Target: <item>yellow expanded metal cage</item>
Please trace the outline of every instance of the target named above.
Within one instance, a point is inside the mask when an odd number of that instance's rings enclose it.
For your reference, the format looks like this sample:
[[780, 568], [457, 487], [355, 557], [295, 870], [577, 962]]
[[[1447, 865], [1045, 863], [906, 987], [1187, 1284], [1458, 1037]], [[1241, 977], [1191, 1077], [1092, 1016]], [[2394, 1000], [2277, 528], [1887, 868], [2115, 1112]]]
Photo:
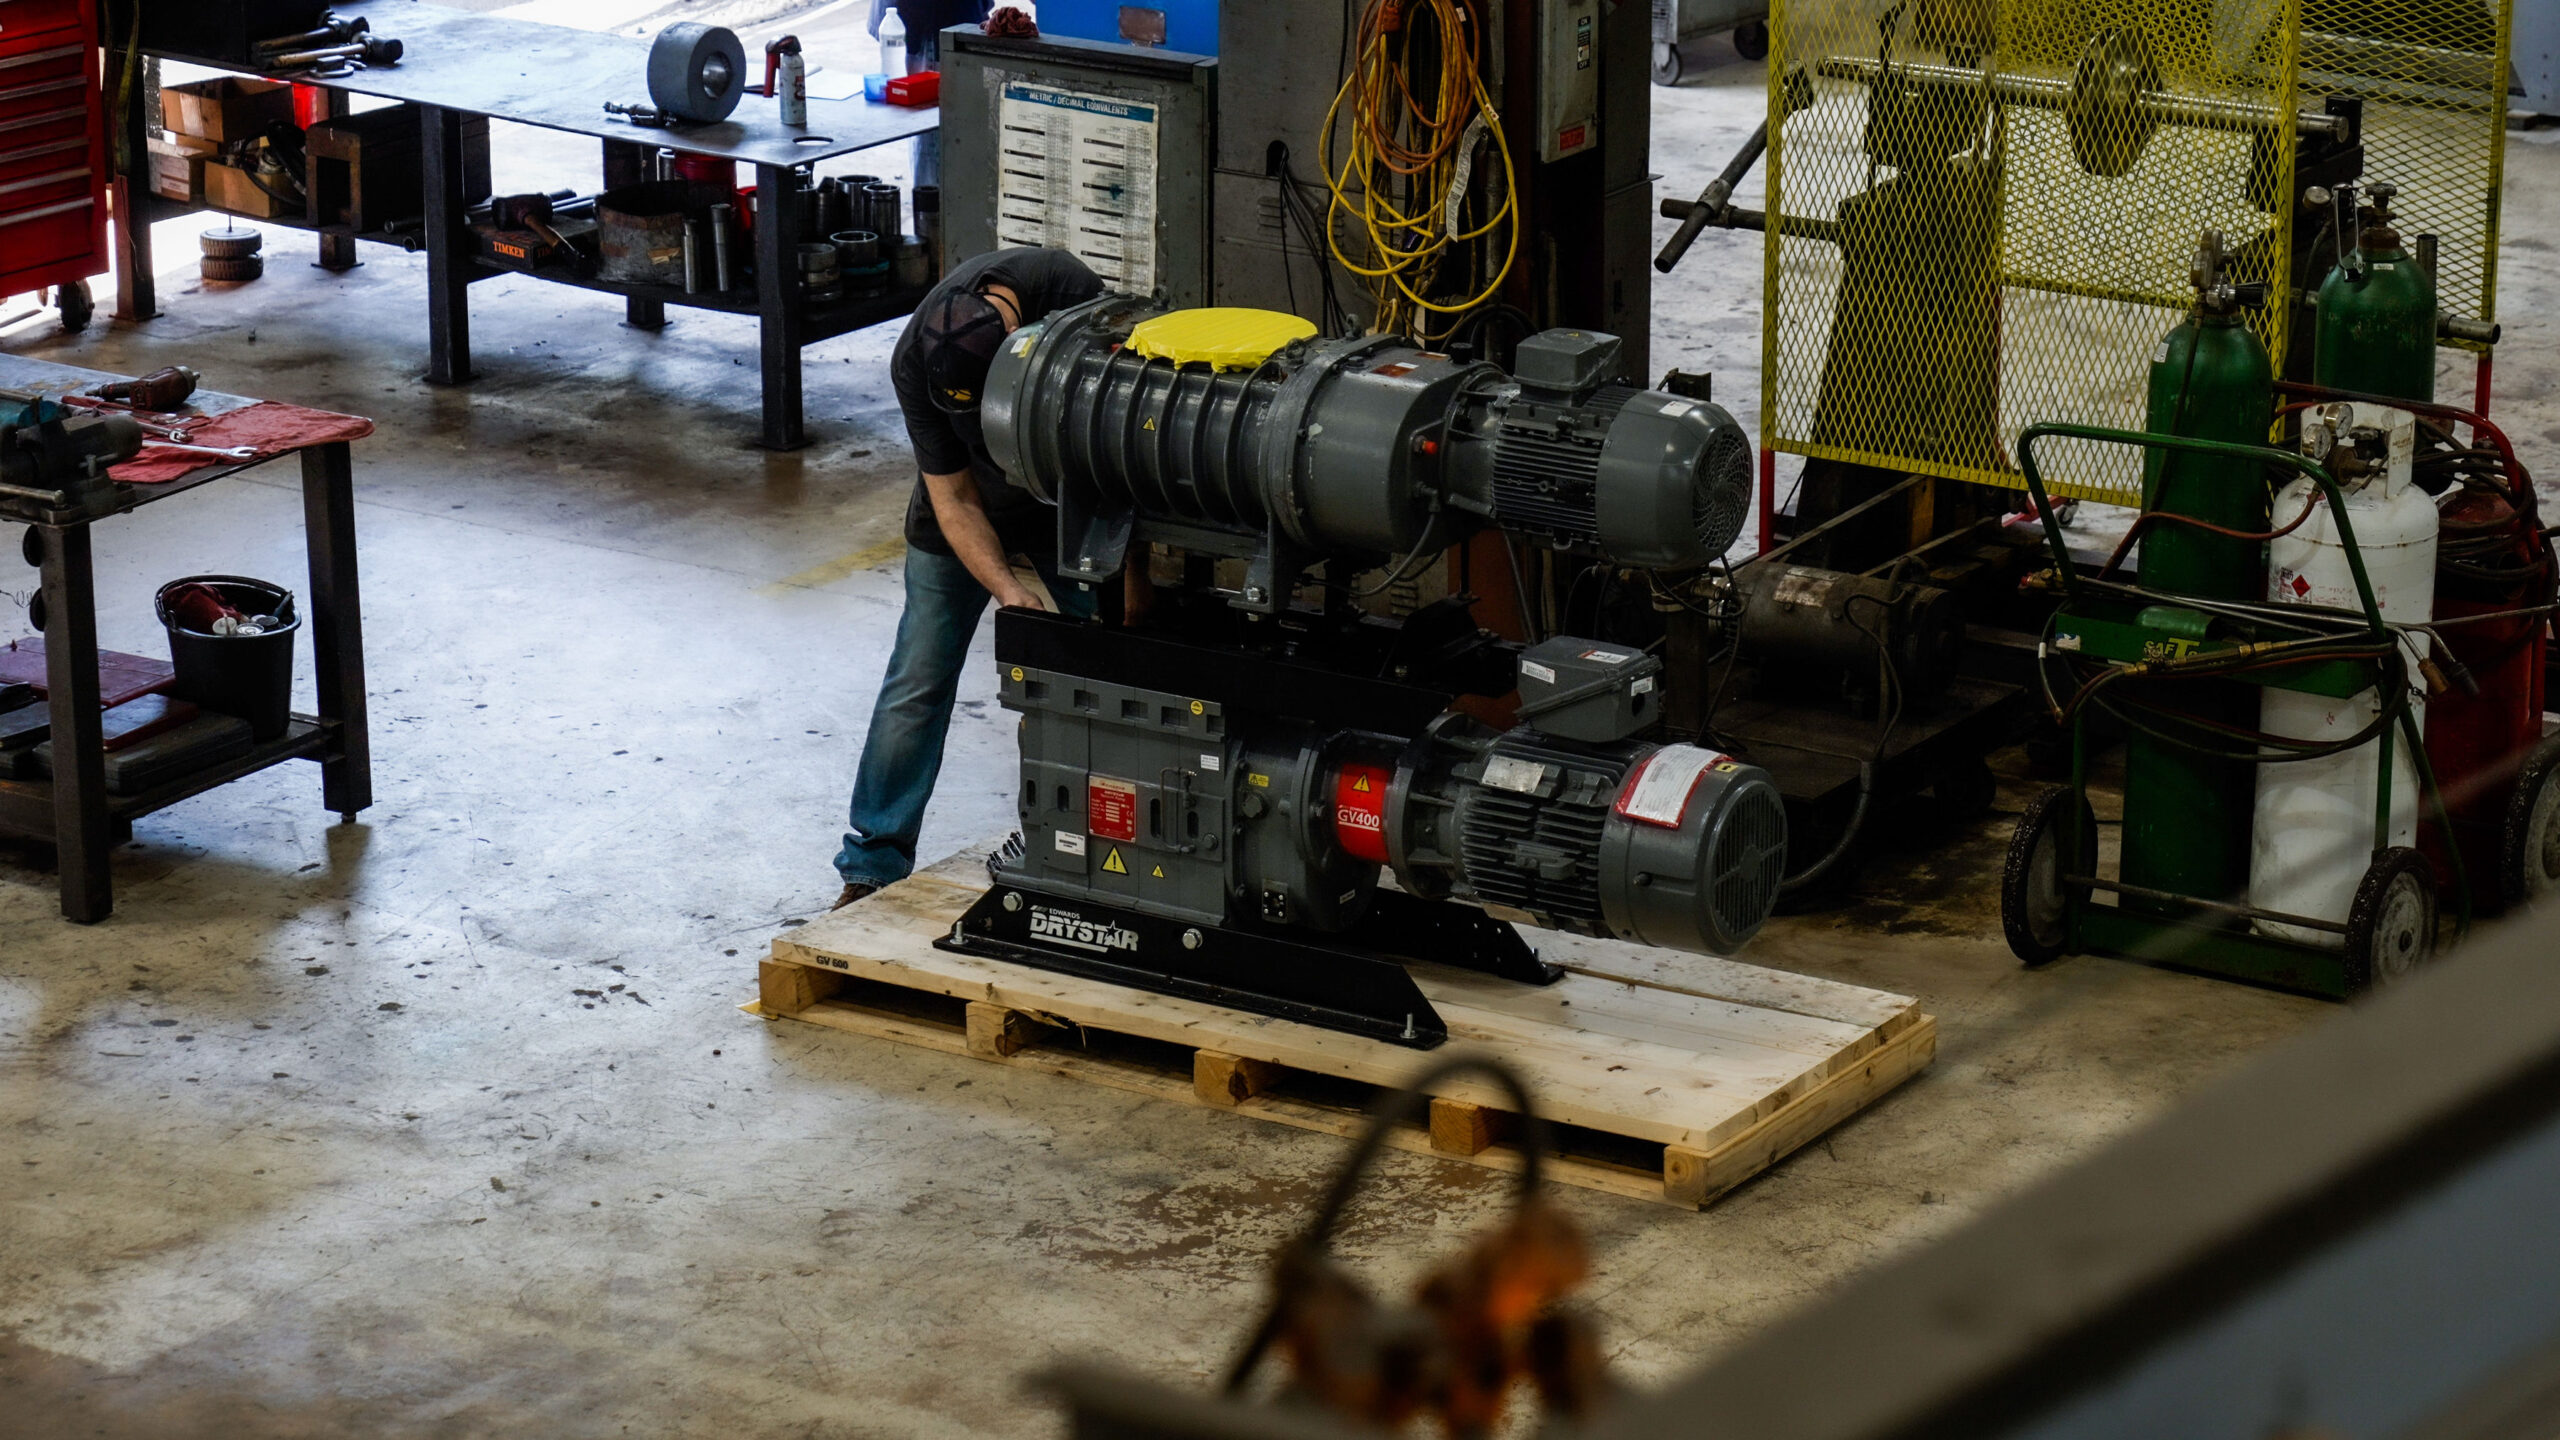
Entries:
[[[2015, 488], [2014, 438], [2030, 422], [2059, 419], [2139, 429], [2149, 360], [2193, 299], [2188, 274], [2202, 231], [2223, 234], [2226, 280], [2288, 292], [2298, 227], [2327, 226], [2328, 215], [2296, 206], [2296, 155], [2304, 142], [2335, 144], [2347, 131], [2326, 97], [2353, 94], [2364, 103], [2365, 179], [2396, 182], [2402, 233], [2435, 232], [2444, 304], [2489, 319], [2503, 115], [2503, 0], [1880, 0], [1779, 0], [1772, 6], [1763, 443], [1806, 456]], [[2096, 446], [2054, 451], [2046, 468], [2058, 494], [2121, 504], [2139, 503], [2138, 453]], [[2282, 364], [2294, 309], [2280, 297], [2249, 321]]]

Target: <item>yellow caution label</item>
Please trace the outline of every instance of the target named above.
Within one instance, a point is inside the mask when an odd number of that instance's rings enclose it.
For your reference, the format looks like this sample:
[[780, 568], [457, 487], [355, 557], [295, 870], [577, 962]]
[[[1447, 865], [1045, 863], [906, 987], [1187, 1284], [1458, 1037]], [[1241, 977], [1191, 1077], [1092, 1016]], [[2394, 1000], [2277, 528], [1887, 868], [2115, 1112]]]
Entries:
[[1193, 715], [1197, 716], [1205, 714], [1205, 703], [1194, 699], [1190, 704], [1190, 710]]
[[1126, 875], [1128, 871], [1118, 847], [1112, 847], [1107, 853], [1101, 869], [1108, 873]]
[[1160, 864], [1153, 867], [1152, 872], [1152, 878], [1161, 879], [1166, 878], [1165, 871]]
[[1010, 669], [1010, 679], [1016, 683], [1022, 683], [1025, 679], [1025, 672], [1023, 667], [1015, 666]]
[[1367, 775], [1363, 773], [1356, 776], [1352, 788], [1355, 793], [1370, 793], [1373, 787]]
[[1142, 430], [1147, 431], [1154, 431], [1158, 428], [1153, 417], [1148, 417], [1142, 423]]
[[1249, 772], [1247, 778], [1249, 784], [1256, 787], [1268, 788], [1270, 784], [1269, 775]]

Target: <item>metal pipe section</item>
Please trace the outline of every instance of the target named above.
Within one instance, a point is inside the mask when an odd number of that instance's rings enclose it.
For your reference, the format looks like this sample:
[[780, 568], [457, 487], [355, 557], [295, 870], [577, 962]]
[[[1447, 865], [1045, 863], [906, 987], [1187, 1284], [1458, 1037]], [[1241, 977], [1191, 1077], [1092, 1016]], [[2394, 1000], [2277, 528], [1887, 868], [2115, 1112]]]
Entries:
[[[2152, 125], [2245, 132], [2276, 125], [2289, 116], [2299, 135], [2335, 138], [2346, 133], [2345, 117], [2313, 112], [2289, 112], [2279, 107], [2180, 94], [2141, 86], [2114, 103], [2130, 111], [2126, 118]], [[2113, 99], [2083, 82], [1917, 62], [1895, 62], [1889, 67], [1896, 82], [1984, 91], [2003, 104], [2067, 113], [2082, 98], [2102, 104]], [[1817, 61], [1816, 72], [1823, 77], [1875, 85], [1887, 66], [1866, 57], [1834, 56]]]

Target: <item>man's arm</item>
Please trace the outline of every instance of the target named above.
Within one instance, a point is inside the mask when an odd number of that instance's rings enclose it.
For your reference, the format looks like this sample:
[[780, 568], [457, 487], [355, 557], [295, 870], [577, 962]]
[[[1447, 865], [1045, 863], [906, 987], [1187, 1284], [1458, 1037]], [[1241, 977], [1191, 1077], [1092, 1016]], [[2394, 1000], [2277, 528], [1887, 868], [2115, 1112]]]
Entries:
[[975, 579], [1002, 605], [1036, 609], [1043, 608], [1038, 596], [1015, 579], [1006, 551], [986, 513], [974, 477], [965, 471], [946, 474], [926, 473], [924, 477], [937, 523], [947, 543]]

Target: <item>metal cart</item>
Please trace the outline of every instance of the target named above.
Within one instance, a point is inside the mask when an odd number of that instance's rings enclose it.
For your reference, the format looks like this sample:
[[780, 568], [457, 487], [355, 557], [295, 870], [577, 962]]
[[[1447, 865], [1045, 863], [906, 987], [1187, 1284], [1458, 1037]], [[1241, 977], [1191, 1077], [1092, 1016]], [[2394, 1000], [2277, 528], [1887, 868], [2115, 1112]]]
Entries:
[[[2371, 857], [2346, 921], [2268, 911], [2231, 900], [2154, 891], [2099, 875], [2096, 819], [2086, 797], [2090, 700], [2106, 681], [2132, 678], [2211, 679], [2341, 698], [2404, 682], [2397, 635], [2382, 617], [2338, 485], [2327, 470], [2300, 455], [2275, 449], [2071, 424], [2038, 424], [2019, 437], [2020, 469], [2054, 555], [2063, 597], [2041, 649], [2100, 663], [2101, 673], [2056, 707], [2070, 734], [2070, 780], [2031, 801], [2013, 836], [2001, 884], [2002, 925], [2013, 952], [2032, 966], [2078, 951], [2117, 954], [2341, 999], [2404, 976], [2431, 956], [2437, 920], [2437, 888], [2432, 869], [2418, 849], [2391, 844], [2394, 744], [2407, 745], [2425, 803], [2442, 824], [2445, 814], [2416, 724], [2404, 704], [2373, 740], [2381, 771]], [[2345, 550], [2362, 612], [2313, 606], [2240, 605], [2078, 575], [2034, 459], [2035, 443], [2051, 437], [2259, 461], [2308, 475], [2322, 491]], [[2168, 606], [2200, 612], [2214, 623], [2201, 637], [2164, 643], [2160, 629], [2140, 617]], [[2340, 937], [2338, 949], [2254, 932], [2258, 920]], [[2457, 865], [2451, 887], [2467, 925], [2469, 889]], [[2117, 903], [2096, 903], [2103, 890]]]
[[1768, 0], [1654, 0], [1650, 75], [1654, 84], [1668, 86], [1678, 84], [1685, 71], [1680, 47], [1683, 43], [1730, 31], [1736, 51], [1747, 61], [1765, 60], [1769, 49]]

